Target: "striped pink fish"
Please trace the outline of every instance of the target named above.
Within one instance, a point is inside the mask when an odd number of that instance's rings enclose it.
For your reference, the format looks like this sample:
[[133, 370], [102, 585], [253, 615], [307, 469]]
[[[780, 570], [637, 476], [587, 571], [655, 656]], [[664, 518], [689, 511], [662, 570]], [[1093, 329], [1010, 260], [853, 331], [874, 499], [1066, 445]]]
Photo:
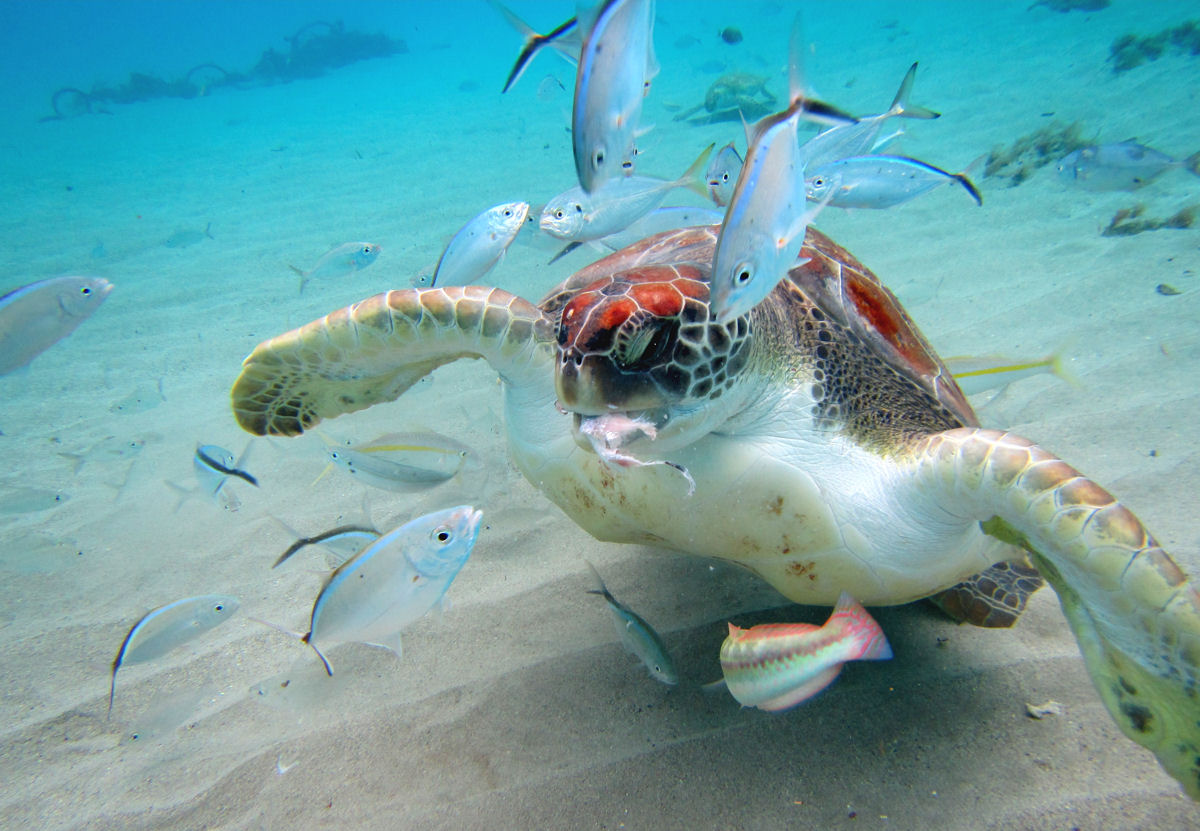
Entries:
[[729, 624], [729, 633], [720, 650], [720, 660], [727, 689], [740, 704], [768, 711], [779, 711], [795, 706], [817, 694], [834, 680], [845, 662], [855, 660], [883, 660], [892, 658], [892, 650], [880, 626], [849, 594], [843, 592], [827, 622], [821, 627], [810, 624], [766, 624], [745, 629]]

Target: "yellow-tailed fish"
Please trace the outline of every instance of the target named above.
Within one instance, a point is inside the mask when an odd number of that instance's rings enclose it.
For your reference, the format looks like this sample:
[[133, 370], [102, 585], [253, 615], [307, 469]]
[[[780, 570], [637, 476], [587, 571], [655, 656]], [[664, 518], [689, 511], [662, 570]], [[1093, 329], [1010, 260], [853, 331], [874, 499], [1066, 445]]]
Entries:
[[112, 665], [108, 711], [111, 715], [115, 690], [116, 673], [124, 664], [145, 662], [159, 657], [211, 630], [227, 620], [239, 609], [240, 601], [234, 596], [213, 594], [180, 599], [154, 609], [139, 620], [127, 634]]
[[385, 648], [402, 657], [400, 631], [438, 605], [471, 553], [478, 534], [482, 513], [470, 506], [461, 506], [421, 516], [380, 537], [335, 570], [317, 597], [312, 610], [309, 632], [300, 638], [317, 653], [330, 676], [334, 670], [322, 650], [339, 643], [360, 642]]
[[0, 376], [27, 365], [38, 355], [73, 332], [75, 328], [97, 310], [112, 288], [112, 284], [102, 278], [75, 276], [67, 276], [38, 281], [13, 290], [0, 297]]
[[750, 311], [770, 293], [796, 263], [807, 226], [823, 206], [823, 202], [808, 208], [805, 192], [804, 167], [797, 140], [797, 128], [800, 117], [825, 123], [854, 122], [853, 118], [805, 95], [801, 66], [803, 41], [798, 18], [792, 34], [790, 50], [790, 105], [784, 110], [761, 120], [747, 133], [748, 152], [741, 170], [717, 242], [710, 285], [710, 306], [717, 321], [725, 323]]
[[481, 465], [477, 455], [468, 447], [445, 436], [433, 432], [388, 433], [368, 443], [349, 447], [333, 444], [327, 450], [331, 463], [367, 484], [384, 489], [405, 492], [423, 489], [447, 481], [462, 471], [478, 469]]
[[446, 286], [475, 285], [502, 260], [509, 246], [523, 226], [529, 211], [528, 202], [511, 202], [492, 207], [472, 219], [458, 231], [444, 250], [438, 262], [429, 285]]
[[843, 159], [808, 168], [805, 183], [806, 197], [811, 200], [827, 202], [829, 206], [852, 209], [885, 209], [901, 204], [944, 184], [956, 182], [974, 199], [977, 205], [982, 205], [982, 195], [965, 173], [951, 173], [919, 160], [907, 157], [886, 155], [868, 155]]
[[277, 567], [303, 548], [312, 545], [322, 545], [342, 557], [343, 562], [377, 540], [381, 535], [379, 531], [371, 527], [363, 525], [341, 525], [314, 536], [299, 538], [282, 553], [273, 564], [272, 568]]
[[365, 242], [347, 242], [333, 248], [322, 255], [311, 269], [305, 271], [290, 265], [291, 270], [300, 276], [299, 292], [302, 293], [307, 283], [313, 279], [333, 279], [346, 276], [369, 266], [375, 261], [381, 250], [381, 246], [375, 243]]
[[834, 680], [845, 662], [859, 660], [884, 660], [892, 658], [892, 650], [879, 626], [860, 604], [843, 592], [828, 621], [821, 627], [809, 624], [766, 624], [742, 630], [730, 623], [729, 633], [719, 652], [726, 688], [741, 705], [777, 712], [792, 707], [814, 696]]
[[643, 618], [615, 599], [593, 565], [585, 560], [600, 588], [588, 591], [603, 597], [607, 603], [623, 646], [643, 663], [655, 679], [667, 685], [677, 685], [678, 674], [668, 650], [658, 633]]
[[653, 48], [654, 0], [602, 0], [593, 18], [580, 22], [585, 31], [577, 72], [572, 119], [572, 142], [578, 180], [585, 193], [593, 193], [611, 179], [632, 173], [643, 100], [649, 83], [658, 70]]
[[523, 20], [496, 0], [488, 1], [524, 38], [523, 47], [505, 82], [502, 93], [506, 93], [518, 80], [534, 56], [544, 47], [549, 46], [572, 64], [577, 64], [581, 47], [581, 39], [576, 17], [572, 17], [545, 35], [539, 34]]
[[1039, 359], [1024, 359], [998, 355], [978, 356], [956, 356], [945, 358], [943, 362], [965, 394], [970, 395], [1003, 387], [1015, 381], [1040, 374], [1049, 373], [1074, 386], [1078, 386], [1079, 382], [1066, 367], [1064, 354], [1060, 351]]

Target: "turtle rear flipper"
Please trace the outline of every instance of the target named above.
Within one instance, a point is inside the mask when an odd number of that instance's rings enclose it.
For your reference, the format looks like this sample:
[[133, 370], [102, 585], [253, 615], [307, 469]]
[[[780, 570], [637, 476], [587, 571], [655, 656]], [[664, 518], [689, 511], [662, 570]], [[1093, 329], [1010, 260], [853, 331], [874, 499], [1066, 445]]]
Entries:
[[501, 289], [473, 286], [388, 291], [359, 302], [260, 344], [244, 361], [242, 371], [231, 392], [232, 404], [238, 423], [252, 434], [296, 436], [325, 419], [398, 398], [404, 391], [439, 366], [464, 357], [482, 358], [507, 379], [548, 377], [551, 352], [540, 347], [552, 344], [553, 325], [538, 307]]
[[939, 495], [942, 509], [979, 519], [988, 534], [1028, 550], [1038, 571], [1053, 586], [1084, 657], [1085, 665], [1108, 711], [1127, 736], [1154, 752], [1162, 766], [1181, 783], [1192, 799], [1200, 799], [1200, 594], [1189, 578], [1126, 507], [1074, 468], [1026, 439], [999, 430], [961, 428], [927, 436], [915, 446], [918, 479]]
[[1036, 569], [1020, 558], [1001, 562], [929, 598], [932, 602], [957, 621], [987, 628], [1008, 628], [1014, 626], [1023, 611], [1030, 596], [1045, 584]]

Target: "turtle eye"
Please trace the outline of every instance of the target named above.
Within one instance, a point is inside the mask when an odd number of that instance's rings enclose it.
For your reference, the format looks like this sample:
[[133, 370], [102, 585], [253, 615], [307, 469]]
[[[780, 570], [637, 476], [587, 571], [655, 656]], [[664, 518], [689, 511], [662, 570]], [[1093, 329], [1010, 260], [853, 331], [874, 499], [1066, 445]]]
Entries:
[[667, 351], [673, 340], [677, 327], [671, 321], [651, 321], [641, 327], [618, 348], [618, 361], [624, 369], [640, 371], [648, 369], [655, 365]]

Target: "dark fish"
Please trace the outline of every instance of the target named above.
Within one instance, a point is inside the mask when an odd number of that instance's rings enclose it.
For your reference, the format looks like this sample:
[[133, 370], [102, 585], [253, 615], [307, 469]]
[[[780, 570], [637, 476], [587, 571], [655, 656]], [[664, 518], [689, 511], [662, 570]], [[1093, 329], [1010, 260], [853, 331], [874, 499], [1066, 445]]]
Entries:
[[195, 455], [196, 465], [201, 465], [213, 472], [222, 476], [235, 476], [256, 487], [258, 486], [258, 481], [254, 476], [227, 461], [232, 459], [232, 455], [218, 446], [210, 445], [198, 446]]
[[734, 45], [742, 42], [743, 36], [739, 29], [731, 26], [725, 28], [719, 32], [720, 38], [727, 44]]

